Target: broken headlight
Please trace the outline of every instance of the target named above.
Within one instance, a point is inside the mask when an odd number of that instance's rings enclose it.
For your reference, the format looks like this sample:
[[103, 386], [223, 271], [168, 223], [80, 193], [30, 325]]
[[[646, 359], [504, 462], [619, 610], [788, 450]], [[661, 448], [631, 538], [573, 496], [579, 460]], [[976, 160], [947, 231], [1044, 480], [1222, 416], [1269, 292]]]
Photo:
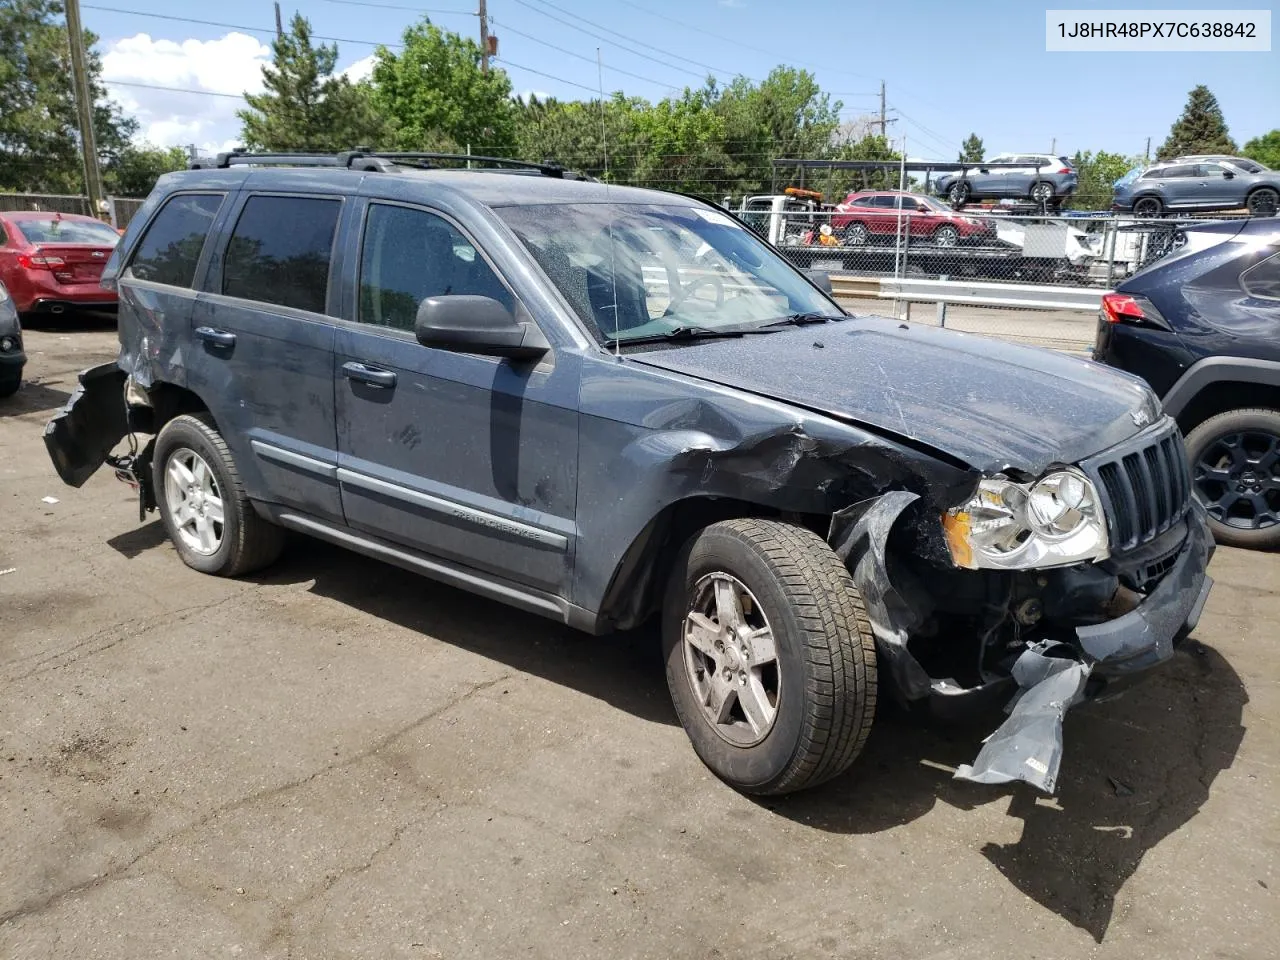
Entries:
[[943, 525], [953, 561], [963, 568], [1027, 569], [1044, 568], [1104, 559], [1110, 554], [1105, 518], [1096, 489], [1084, 474], [1070, 467], [1051, 472], [1033, 483], [1019, 483], [999, 475], [982, 479], [971, 501], [944, 514]]

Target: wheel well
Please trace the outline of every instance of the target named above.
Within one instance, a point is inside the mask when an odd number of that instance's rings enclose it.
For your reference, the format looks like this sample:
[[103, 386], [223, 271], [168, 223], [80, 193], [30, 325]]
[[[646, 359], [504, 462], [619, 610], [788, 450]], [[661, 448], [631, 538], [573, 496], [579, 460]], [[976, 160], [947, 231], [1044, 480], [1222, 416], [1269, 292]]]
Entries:
[[131, 425], [135, 431], [153, 434], [158, 434], [161, 428], [172, 419], [182, 414], [209, 412], [207, 404], [193, 391], [171, 384], [162, 382], [152, 385], [147, 392], [151, 407], [131, 407]]
[[1261, 407], [1280, 409], [1280, 385], [1270, 385], [1229, 381], [1219, 381], [1208, 385], [1195, 396], [1176, 418], [1183, 435], [1188, 434], [1200, 424], [1211, 417], [1233, 409]]
[[650, 521], [625, 552], [616, 569], [601, 606], [599, 620], [606, 628], [629, 629], [639, 625], [658, 610], [671, 566], [683, 545], [697, 532], [712, 524], [726, 520], [747, 517], [783, 518], [803, 524], [823, 536], [828, 532], [823, 522], [830, 519], [814, 515], [783, 515], [778, 510], [747, 501], [730, 498], [695, 496], [670, 504]]

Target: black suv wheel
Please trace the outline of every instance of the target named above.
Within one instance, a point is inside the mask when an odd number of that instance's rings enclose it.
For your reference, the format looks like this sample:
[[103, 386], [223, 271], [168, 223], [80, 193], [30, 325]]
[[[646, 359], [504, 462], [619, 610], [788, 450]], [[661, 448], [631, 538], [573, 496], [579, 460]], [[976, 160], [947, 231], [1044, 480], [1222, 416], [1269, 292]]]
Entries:
[[672, 573], [662, 617], [668, 683], [678, 715], [699, 757], [717, 776], [741, 791], [758, 794], [786, 794], [827, 780], [846, 770], [863, 748], [874, 718], [877, 690], [875, 646], [863, 603], [847, 569], [827, 543], [808, 529], [772, 520], [742, 519], [713, 524], [686, 543]]
[[1249, 548], [1280, 548], [1280, 411], [1267, 409], [1232, 410], [1212, 417], [1194, 429], [1185, 440], [1197, 496], [1208, 510], [1210, 526], [1217, 541], [1226, 545]]

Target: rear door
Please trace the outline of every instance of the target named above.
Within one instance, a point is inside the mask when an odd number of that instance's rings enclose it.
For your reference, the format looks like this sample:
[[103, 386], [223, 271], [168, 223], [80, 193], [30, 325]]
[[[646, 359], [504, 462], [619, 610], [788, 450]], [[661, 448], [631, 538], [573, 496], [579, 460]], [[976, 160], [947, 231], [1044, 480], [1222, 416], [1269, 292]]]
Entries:
[[341, 521], [342, 513], [337, 483], [333, 386], [334, 324], [329, 304], [336, 301], [335, 264], [339, 226], [349, 202], [336, 195], [246, 191], [242, 192], [221, 234], [225, 239], [195, 308], [189, 367], [192, 388], [204, 398], [233, 453], [247, 492], [255, 499], [297, 509], [328, 520]]

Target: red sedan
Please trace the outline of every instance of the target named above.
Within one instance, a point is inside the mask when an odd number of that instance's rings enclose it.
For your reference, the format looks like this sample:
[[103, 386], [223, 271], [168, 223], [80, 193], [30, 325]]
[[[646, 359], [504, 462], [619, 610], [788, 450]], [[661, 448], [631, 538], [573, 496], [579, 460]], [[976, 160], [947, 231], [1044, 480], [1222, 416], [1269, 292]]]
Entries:
[[877, 237], [895, 237], [901, 227], [912, 238], [920, 238], [939, 246], [952, 247], [963, 241], [982, 243], [996, 241], [997, 231], [992, 221], [959, 213], [934, 198], [900, 191], [863, 191], [849, 194], [843, 203], [838, 205], [831, 221], [833, 229], [842, 235], [845, 245], [862, 245]]
[[0, 280], [9, 291], [20, 314], [40, 312], [57, 314], [74, 307], [113, 308], [117, 302], [116, 292], [99, 286], [103, 269], [120, 238], [119, 233], [109, 225], [88, 216], [34, 211], [0, 211]]

